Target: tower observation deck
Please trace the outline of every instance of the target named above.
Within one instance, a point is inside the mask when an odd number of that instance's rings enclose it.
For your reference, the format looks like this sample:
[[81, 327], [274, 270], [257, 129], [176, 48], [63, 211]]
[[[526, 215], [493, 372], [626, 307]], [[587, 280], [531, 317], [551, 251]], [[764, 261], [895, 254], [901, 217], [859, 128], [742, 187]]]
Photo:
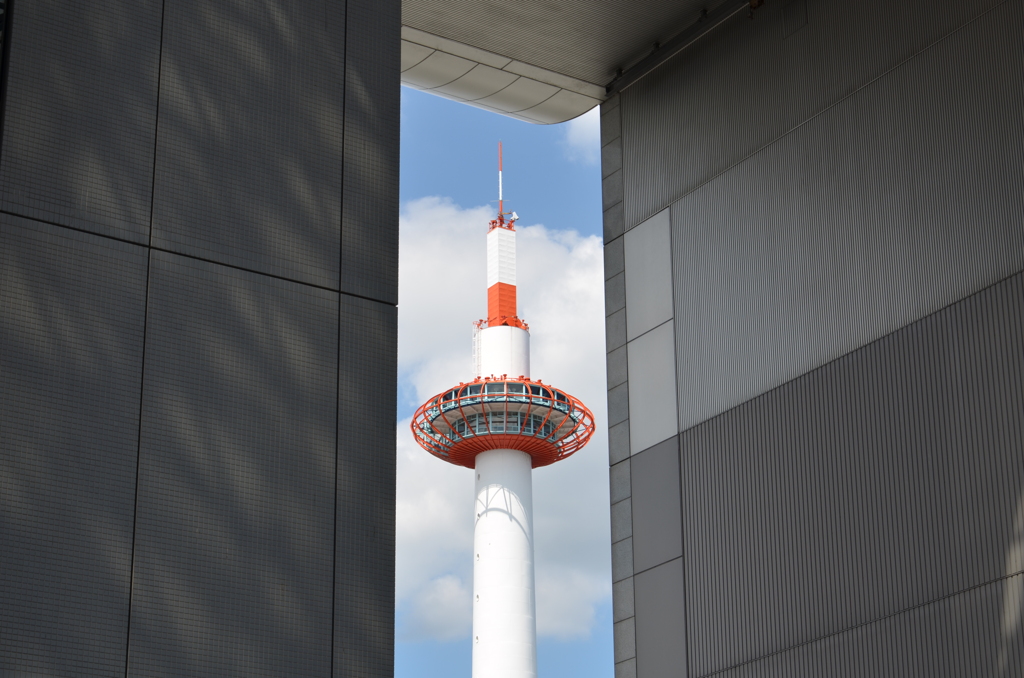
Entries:
[[431, 454], [450, 463], [476, 470], [473, 615], [473, 678], [531, 678], [537, 675], [532, 505], [532, 469], [561, 461], [587, 444], [595, 429], [593, 415], [578, 398], [530, 376], [529, 327], [517, 315], [515, 225], [518, 215], [504, 212], [502, 196], [502, 156], [499, 142], [499, 205], [497, 218], [490, 222], [487, 242], [488, 316], [474, 324], [474, 380], [461, 383], [427, 400], [416, 412], [410, 425], [416, 441]]

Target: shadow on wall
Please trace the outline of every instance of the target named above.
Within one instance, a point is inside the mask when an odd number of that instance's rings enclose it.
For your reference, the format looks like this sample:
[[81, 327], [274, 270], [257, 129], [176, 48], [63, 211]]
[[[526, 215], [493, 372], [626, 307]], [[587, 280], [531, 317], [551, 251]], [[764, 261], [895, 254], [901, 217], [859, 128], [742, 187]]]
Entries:
[[212, 3], [194, 1], [167, 3], [165, 11], [153, 207], [153, 245], [238, 266], [332, 288], [338, 285], [342, 187], [342, 147], [344, 120], [344, 5], [337, 3], [232, 2]]
[[127, 635], [145, 300], [146, 258], [143, 248], [5, 215], [0, 215], [0, 508], [0, 674], [81, 675], [113, 675], [123, 672]]
[[[1, 209], [91, 232], [85, 233], [2, 215], [0, 422], [0, 670], [66, 675], [113, 675], [124, 672], [132, 589], [130, 669], [161, 675], [324, 675], [332, 664], [331, 628], [340, 627], [337, 667], [391, 659], [394, 449], [394, 307], [369, 301], [363, 324], [343, 340], [339, 371], [338, 293], [230, 268], [225, 264], [336, 289], [340, 279], [342, 200], [365, 218], [350, 229], [360, 266], [377, 268], [365, 294], [387, 300], [394, 271], [386, 244], [397, 239], [397, 147], [398, 92], [397, 3], [167, 2], [56, 3], [42, 0], [15, 7], [9, 95], [0, 173]], [[373, 42], [381, 25], [395, 33], [393, 107], [375, 91], [380, 59], [345, 59], [346, 3], [360, 42]], [[334, 624], [336, 443], [339, 424], [345, 430], [338, 497], [338, 625]], [[346, 394], [377, 380], [364, 402], [338, 404], [338, 374]], [[147, 244], [152, 213], [152, 244], [178, 254], [153, 250], [147, 278], [147, 249], [94, 234]], [[355, 428], [353, 415], [386, 418], [385, 426]], [[362, 465], [355, 458], [369, 450], [383, 459]], [[355, 92], [344, 101], [346, 72]]]

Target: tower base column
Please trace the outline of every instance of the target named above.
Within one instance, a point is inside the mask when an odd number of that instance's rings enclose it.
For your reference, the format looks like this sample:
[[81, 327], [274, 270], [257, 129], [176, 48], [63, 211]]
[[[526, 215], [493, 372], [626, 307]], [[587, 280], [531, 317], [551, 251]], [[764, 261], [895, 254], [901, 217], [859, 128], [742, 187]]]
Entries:
[[473, 647], [473, 678], [535, 678], [537, 673], [532, 510], [532, 458], [524, 452], [508, 449], [496, 449], [480, 453], [475, 460], [476, 487], [474, 546]]

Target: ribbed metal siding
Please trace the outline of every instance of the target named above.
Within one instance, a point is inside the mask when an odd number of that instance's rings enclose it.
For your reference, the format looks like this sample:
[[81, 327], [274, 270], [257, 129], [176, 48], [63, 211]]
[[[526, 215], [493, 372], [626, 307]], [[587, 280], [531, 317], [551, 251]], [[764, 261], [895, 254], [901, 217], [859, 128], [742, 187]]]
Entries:
[[908, 676], [925, 676], [932, 678], [1018, 677], [1024, 672], [1024, 626], [1020, 622], [1021, 593], [1024, 589], [1024, 575], [1017, 575], [833, 636], [773, 656], [713, 675], [723, 678], [796, 678], [826, 676], [833, 678], [904, 678]]
[[680, 426], [681, 431], [1024, 268], [1024, 234], [1020, 213], [1024, 200], [1024, 132], [1017, 113], [1024, 108], [1024, 52], [1018, 48], [1024, 29], [1024, 7], [1017, 3], [1002, 5], [676, 202], [672, 207]]
[[[1020, 274], [681, 434], [681, 461], [690, 658], [695, 675], [703, 675], [885, 617], [1024, 570], [1022, 522], [1024, 502], [1024, 274]], [[887, 667], [912, 658], [896, 653]]]
[[[807, 0], [808, 25], [786, 37], [783, 2], [766, 2], [749, 20], [743, 12], [621, 94], [624, 156], [625, 226], [629, 229], [885, 73], [1000, 4], [1004, 24], [1008, 12], [1019, 14], [1019, 2], [991, 0], [917, 0], [895, 3], [879, 0], [851, 3], [838, 0]], [[1015, 42], [1002, 47], [986, 43], [977, 51], [998, 53], [1019, 63]], [[998, 81], [1013, 86], [1007, 73]]]

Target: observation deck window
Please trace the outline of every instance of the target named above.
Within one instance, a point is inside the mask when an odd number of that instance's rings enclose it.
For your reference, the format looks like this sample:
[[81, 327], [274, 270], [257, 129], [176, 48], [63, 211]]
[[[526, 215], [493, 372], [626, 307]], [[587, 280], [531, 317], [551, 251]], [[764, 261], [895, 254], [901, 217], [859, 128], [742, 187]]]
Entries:
[[567, 398], [563, 393], [556, 391], [555, 393], [555, 397], [557, 401], [564, 402], [568, 402]]
[[479, 395], [481, 391], [481, 384], [471, 384], [463, 389], [462, 395], [466, 396]]
[[505, 389], [505, 382], [493, 382], [491, 383], [487, 383], [485, 387], [485, 393], [490, 394], [497, 394], [504, 393]]
[[530, 385], [530, 390], [531, 394], [545, 397], [550, 398], [551, 396], [550, 392], [546, 389], [540, 386], [536, 385]]
[[525, 394], [525, 385], [521, 383], [507, 383], [507, 389], [509, 393], [520, 394]]
[[454, 400], [457, 396], [457, 390], [453, 390], [444, 394], [443, 401], [449, 401]]

